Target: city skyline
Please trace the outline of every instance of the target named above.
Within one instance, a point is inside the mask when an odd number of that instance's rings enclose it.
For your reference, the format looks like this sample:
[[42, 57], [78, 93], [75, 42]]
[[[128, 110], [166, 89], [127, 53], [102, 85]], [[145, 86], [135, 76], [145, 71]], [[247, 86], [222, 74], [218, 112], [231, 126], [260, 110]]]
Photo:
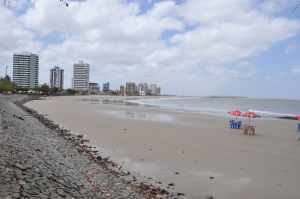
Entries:
[[[39, 73], [39, 55], [29, 52], [24, 52], [22, 53], [17, 53], [13, 54], [13, 78], [15, 83], [19, 86], [25, 88], [35, 88], [44, 84], [48, 84], [50, 88], [56, 88], [60, 90], [64, 90], [65, 79], [64, 76], [64, 69], [56, 65], [50, 69], [49, 74], [49, 82], [45, 83], [39, 83], [38, 79]], [[157, 84], [151, 83], [139, 82], [139, 83], [127, 81], [125, 84], [121, 84], [119, 88], [111, 89], [109, 80], [103, 83], [102, 89], [102, 93], [112, 93], [125, 96], [143, 96], [152, 95], [157, 96], [161, 94], [161, 88]], [[98, 82], [91, 82], [89, 78], [90, 76], [90, 65], [81, 60], [73, 64], [72, 89], [79, 91], [87, 91], [90, 93], [96, 94], [100, 93], [100, 87]]]
[[[127, 81], [142, 82], [154, 82], [162, 86], [164, 94], [191, 95], [203, 96], [212, 95], [227, 95], [272, 98], [300, 98], [300, 94], [296, 91], [300, 82], [299, 77], [300, 71], [298, 55], [300, 47], [300, 40], [299, 35], [300, 29], [299, 10], [291, 13], [294, 9], [296, 1], [250, 1], [232, 0], [224, 2], [219, 0], [207, 1], [188, 0], [184, 1], [175, 0], [161, 1], [138, 1], [122, 2], [118, 0], [106, 0], [91, 3], [90, 1], [74, 2], [67, 8], [58, 2], [47, 0], [30, 2], [26, 0], [21, 5], [8, 8], [0, 7], [0, 16], [3, 20], [0, 26], [5, 32], [0, 37], [4, 44], [0, 49], [0, 69], [2, 77], [5, 72], [5, 65], [10, 65], [9, 74], [12, 75], [12, 63], [11, 56], [12, 52], [29, 51], [40, 55], [40, 83], [48, 83], [50, 67], [57, 64], [64, 67], [67, 80], [72, 78], [72, 64], [78, 60], [84, 60], [94, 67], [90, 79], [93, 83], [111, 81], [111, 88], [116, 89]], [[82, 17], [86, 10], [93, 14], [89, 18]], [[65, 81], [65, 88], [71, 88], [71, 81]], [[198, 12], [203, 9], [207, 10], [208, 16]], [[55, 14], [48, 10], [56, 10]], [[123, 12], [113, 12], [117, 9]], [[120, 22], [119, 18], [125, 19]]]

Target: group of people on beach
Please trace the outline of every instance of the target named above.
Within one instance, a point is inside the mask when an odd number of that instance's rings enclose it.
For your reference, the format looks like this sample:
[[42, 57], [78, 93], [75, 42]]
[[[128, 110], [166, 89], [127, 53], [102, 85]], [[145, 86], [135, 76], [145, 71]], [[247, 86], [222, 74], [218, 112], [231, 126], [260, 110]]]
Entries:
[[[234, 110], [234, 111], [227, 112], [231, 115], [237, 117], [233, 120], [230, 120], [229, 123], [229, 128], [234, 129], [243, 129], [243, 134], [246, 135], [252, 136], [256, 135], [256, 128], [255, 126], [251, 124], [251, 118], [255, 118], [260, 117], [260, 116], [253, 112], [249, 112], [242, 113], [242, 112], [238, 110]], [[249, 119], [249, 123], [242, 126], [242, 121], [237, 119], [238, 117], [242, 117], [248, 117]], [[300, 123], [297, 124], [297, 128], [298, 136], [297, 134], [298, 140], [299, 142], [300, 140]], [[294, 116], [296, 117], [292, 119], [297, 119], [295, 120], [300, 121], [300, 115], [298, 116]]]

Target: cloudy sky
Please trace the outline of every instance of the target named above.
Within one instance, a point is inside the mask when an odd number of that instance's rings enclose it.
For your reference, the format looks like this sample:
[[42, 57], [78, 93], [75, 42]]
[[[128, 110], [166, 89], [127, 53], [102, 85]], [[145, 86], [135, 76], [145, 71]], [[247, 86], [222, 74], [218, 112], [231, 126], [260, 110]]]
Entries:
[[127, 81], [160, 83], [164, 94], [193, 95], [236, 95], [257, 97], [300, 98], [300, 9], [294, 9], [300, 1], [296, 0], [142, 0], [70, 0], [70, 6], [66, 7], [58, 0], [10, 0], [7, 6], [3, 6], [4, 0], [0, 0], [0, 71], [3, 76], [4, 70], [4, 64], [10, 66], [11, 73], [12, 53], [17, 52], [28, 51], [40, 54], [40, 83], [49, 82], [49, 69], [55, 65], [59, 65], [65, 69], [65, 84], [67, 88], [71, 85], [72, 63], [83, 60], [91, 65], [91, 80], [102, 84], [105, 81], [110, 81], [112, 87], [116, 88]]

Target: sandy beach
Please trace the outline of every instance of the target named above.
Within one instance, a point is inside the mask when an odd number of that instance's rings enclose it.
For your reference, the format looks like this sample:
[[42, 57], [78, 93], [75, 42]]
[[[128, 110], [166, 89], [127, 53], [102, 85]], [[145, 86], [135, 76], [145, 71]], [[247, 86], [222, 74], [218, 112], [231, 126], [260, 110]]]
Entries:
[[251, 137], [243, 135], [241, 130], [232, 130], [227, 128], [228, 118], [212, 116], [197, 113], [179, 112], [151, 107], [128, 105], [122, 102], [122, 97], [82, 96], [75, 96], [73, 97], [49, 97], [42, 100], [30, 101], [25, 105], [44, 115], [55, 122], [75, 133], [84, 134], [106, 155], [129, 170], [147, 178], [152, 178], [152, 182], [161, 182], [165, 185], [175, 183], [175, 191], [186, 193], [188, 198], [206, 198], [210, 195], [217, 199], [280, 199], [285, 198], [296, 199], [300, 197], [299, 183], [300, 179], [300, 143], [297, 139], [296, 132], [296, 122], [287, 120], [255, 119], [258, 135]]

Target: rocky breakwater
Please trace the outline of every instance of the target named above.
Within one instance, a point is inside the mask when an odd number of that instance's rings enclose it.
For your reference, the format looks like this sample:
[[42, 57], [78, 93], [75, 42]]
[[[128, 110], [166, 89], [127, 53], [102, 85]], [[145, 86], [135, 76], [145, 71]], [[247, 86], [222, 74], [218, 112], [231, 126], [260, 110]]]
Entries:
[[23, 104], [28, 98], [17, 96], [12, 97], [0, 97], [0, 171], [0, 199], [28, 198], [135, 198], [180, 198], [185, 197], [180, 193], [174, 193], [168, 190], [143, 182], [139, 182], [135, 177], [107, 158], [100, 156], [95, 147], [89, 145], [89, 140], [84, 139], [83, 135], [76, 135], [71, 133], [66, 129], [61, 128], [43, 116], [30, 109], [23, 106]]

